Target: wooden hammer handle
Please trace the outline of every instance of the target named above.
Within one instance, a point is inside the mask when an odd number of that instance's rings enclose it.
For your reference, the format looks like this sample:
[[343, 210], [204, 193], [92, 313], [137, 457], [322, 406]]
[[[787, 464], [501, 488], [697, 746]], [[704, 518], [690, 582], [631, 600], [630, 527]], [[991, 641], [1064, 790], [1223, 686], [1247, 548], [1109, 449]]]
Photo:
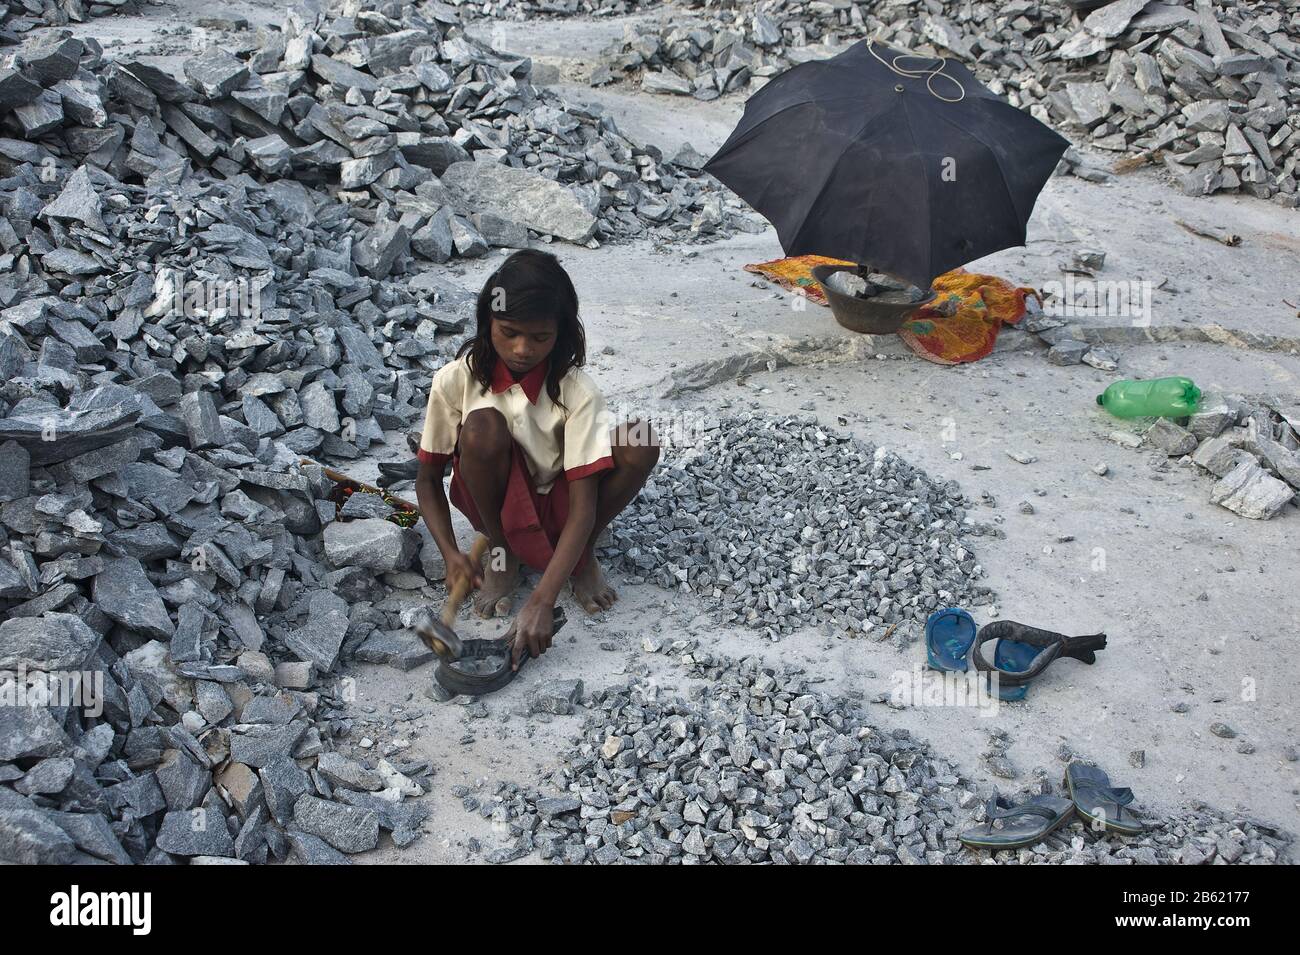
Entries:
[[[460, 580], [450, 591], [441, 615], [442, 622], [450, 627], [454, 622], [459, 611], [460, 607], [473, 585], [472, 580]], [[471, 564], [477, 569], [481, 564], [488, 547], [489, 542], [486, 536], [480, 534], [473, 543], [469, 556]]]

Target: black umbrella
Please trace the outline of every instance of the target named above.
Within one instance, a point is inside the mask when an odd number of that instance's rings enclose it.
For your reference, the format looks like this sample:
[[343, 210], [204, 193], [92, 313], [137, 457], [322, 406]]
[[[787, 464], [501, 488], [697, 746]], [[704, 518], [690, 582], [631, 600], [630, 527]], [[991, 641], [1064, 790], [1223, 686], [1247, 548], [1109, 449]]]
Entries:
[[1069, 144], [1064, 138], [982, 86], [966, 68], [949, 60], [920, 58], [865, 39], [833, 58], [796, 65], [748, 99], [740, 124], [704, 167], [773, 223], [787, 255], [820, 254], [866, 264], [927, 289], [935, 276], [995, 251], [1024, 244], [1027, 224], [1036, 198]]

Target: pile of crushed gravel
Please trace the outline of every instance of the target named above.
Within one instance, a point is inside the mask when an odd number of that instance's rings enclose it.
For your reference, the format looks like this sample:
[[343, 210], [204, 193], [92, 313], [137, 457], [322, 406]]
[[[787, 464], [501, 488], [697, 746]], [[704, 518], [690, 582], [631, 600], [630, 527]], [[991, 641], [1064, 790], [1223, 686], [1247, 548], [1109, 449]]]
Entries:
[[893, 625], [923, 620], [935, 609], [956, 604], [971, 606], [992, 602], [992, 592], [974, 582], [984, 574], [964, 536], [979, 532], [958, 485], [933, 479], [886, 448], [877, 448], [817, 424], [814, 414], [782, 417], [747, 412], [721, 420], [692, 446], [666, 453], [639, 497], [612, 526], [608, 558], [638, 581], [651, 580], [665, 587], [700, 596], [718, 612], [721, 623], [744, 623], [772, 639], [803, 626], [823, 624], [836, 630], [880, 636]]
[[[655, 683], [636, 681], [592, 694], [581, 734], [551, 778], [558, 795], [502, 781], [487, 800], [462, 791], [465, 806], [510, 832], [508, 844], [484, 852], [487, 862], [509, 862], [537, 851], [545, 859], [567, 863], [728, 863], [971, 864], [990, 858], [962, 847], [957, 835], [973, 822], [982, 821], [987, 794], [905, 730], [874, 727], [858, 702], [815, 691], [798, 671], [775, 671], [750, 658], [710, 668], [708, 681], [693, 685], [689, 699], [662, 697]], [[998, 853], [991, 860], [1003, 864], [1195, 864], [1253, 864], [1277, 862], [1287, 847], [1287, 838], [1265, 825], [1201, 809], [1164, 821], [1140, 838], [1098, 837], [1076, 820], [1029, 848]], [[1044, 778], [1013, 802], [1053, 789]]]
[[445, 6], [453, 10], [464, 19], [482, 19], [523, 21], [577, 17], [615, 17], [659, 6], [661, 0], [448, 0], [447, 4], [426, 4], [426, 6]]

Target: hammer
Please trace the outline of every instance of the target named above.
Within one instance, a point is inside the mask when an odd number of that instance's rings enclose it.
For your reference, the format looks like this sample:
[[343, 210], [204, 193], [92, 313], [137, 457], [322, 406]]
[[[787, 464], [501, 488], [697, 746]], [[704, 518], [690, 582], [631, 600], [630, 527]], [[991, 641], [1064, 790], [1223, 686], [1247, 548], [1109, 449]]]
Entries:
[[[447, 660], [458, 660], [463, 652], [463, 644], [452, 627], [461, 606], [473, 585], [472, 580], [461, 580], [450, 590], [439, 620], [429, 615], [416, 625], [416, 632], [426, 646], [441, 658]], [[479, 535], [472, 546], [469, 555], [470, 562], [477, 569], [480, 565], [490, 543], [485, 535]]]

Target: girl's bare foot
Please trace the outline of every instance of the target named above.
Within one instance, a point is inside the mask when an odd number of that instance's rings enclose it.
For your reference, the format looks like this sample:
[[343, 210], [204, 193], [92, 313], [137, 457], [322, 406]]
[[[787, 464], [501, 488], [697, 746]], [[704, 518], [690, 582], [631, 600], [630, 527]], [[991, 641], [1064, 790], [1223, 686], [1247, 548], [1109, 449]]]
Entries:
[[491, 550], [483, 568], [483, 583], [474, 595], [474, 609], [483, 618], [507, 615], [510, 611], [512, 602], [511, 597], [519, 582], [519, 559], [507, 550], [503, 561], [495, 559]]
[[613, 588], [607, 583], [601, 567], [594, 555], [588, 552], [586, 563], [582, 570], [572, 576], [571, 581], [574, 598], [590, 613], [596, 613], [609, 608], [617, 600], [617, 595]]

